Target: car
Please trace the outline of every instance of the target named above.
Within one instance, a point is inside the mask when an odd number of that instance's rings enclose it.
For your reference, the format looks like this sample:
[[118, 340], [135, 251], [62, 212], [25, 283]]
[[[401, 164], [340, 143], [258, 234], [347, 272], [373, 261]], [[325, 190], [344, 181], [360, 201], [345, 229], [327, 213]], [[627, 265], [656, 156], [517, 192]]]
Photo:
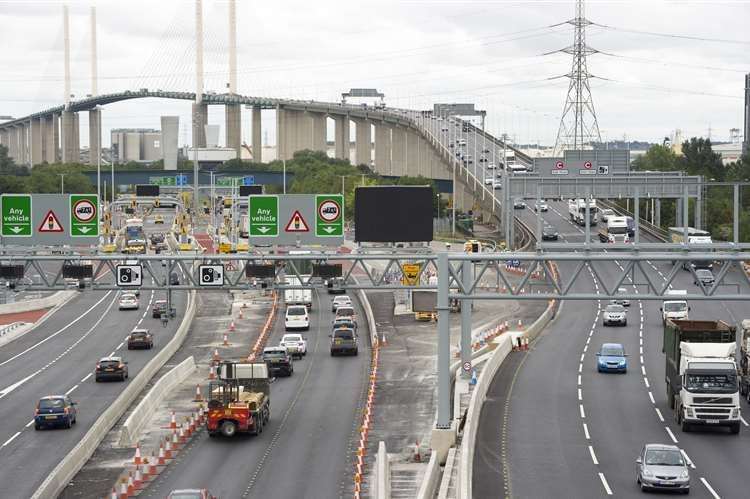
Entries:
[[609, 326], [614, 324], [616, 325], [627, 326], [627, 316], [626, 309], [622, 305], [614, 304], [608, 304], [605, 309], [602, 316], [603, 326]]
[[604, 343], [596, 354], [597, 358], [597, 368], [599, 372], [612, 372], [627, 373], [627, 357], [623, 345], [618, 343]]
[[279, 344], [279, 346], [286, 348], [288, 352], [292, 355], [292, 357], [296, 356], [300, 359], [307, 354], [307, 340], [300, 334], [284, 334]]
[[351, 317], [339, 317], [333, 321], [332, 330], [340, 328], [344, 328], [353, 329], [356, 333], [358, 329], [358, 325], [356, 321]]
[[168, 494], [167, 499], [217, 499], [206, 489], [177, 489], [173, 490]]
[[607, 222], [609, 217], [617, 216], [616, 215], [616, 213], [611, 209], [602, 209], [600, 212], [600, 218], [603, 222]]
[[485, 157], [481, 156], [478, 161], [480, 163], [484, 163], [488, 162], [488, 159]]
[[77, 420], [77, 403], [72, 400], [68, 395], [51, 395], [40, 398], [36, 406], [34, 416], [34, 430], [40, 430], [47, 427], [61, 426], [69, 429]]
[[285, 315], [285, 331], [296, 330], [309, 330], [309, 314], [305, 305], [293, 305], [287, 307]]
[[268, 367], [269, 373], [273, 376], [280, 375], [291, 376], [294, 372], [292, 355], [291, 356], [286, 348], [281, 346], [274, 347], [267, 347], [263, 350], [262, 359]]
[[149, 349], [153, 348], [153, 336], [148, 329], [135, 329], [129, 334], [127, 342], [127, 346], [128, 350], [139, 349]]
[[167, 313], [167, 300], [154, 300], [152, 308], [152, 318], [160, 318], [162, 313]]
[[343, 277], [335, 277], [324, 280], [324, 284], [327, 289], [327, 293], [331, 295], [344, 294], [346, 293], [345, 285], [345, 281]]
[[547, 212], [549, 209], [547, 202], [543, 200], [539, 200], [534, 203], [534, 209], [535, 213], [536, 211]]
[[351, 298], [347, 295], [336, 296], [332, 301], [332, 306], [331, 311], [336, 313], [336, 309], [340, 306], [352, 306], [352, 302]]
[[542, 240], [555, 240], [555, 241], [559, 239], [559, 232], [552, 226], [548, 224], [544, 224], [542, 230]]
[[525, 201], [521, 198], [517, 198], [513, 200], [513, 208], [516, 209], [522, 209], [526, 208], [526, 206]]
[[711, 270], [705, 269], [696, 269], [695, 272], [696, 279], [694, 279], [694, 284], [697, 285], [700, 283], [704, 286], [709, 286], [714, 285], [715, 279]]
[[488, 163], [486, 166], [487, 169], [496, 169], [496, 167], [497, 167], [495, 163]]
[[441, 126], [441, 131], [444, 132], [448, 132], [448, 128], [447, 126], [443, 126], [442, 128]]
[[154, 224], [164, 224], [164, 219], [162, 215], [155, 215], [154, 218]]
[[336, 311], [335, 315], [334, 320], [344, 317], [348, 317], [352, 319], [352, 320], [356, 322], [356, 315], [353, 307], [351, 305], [347, 306], [339, 306]]
[[95, 381], [97, 382], [109, 379], [116, 379], [123, 381], [128, 378], [128, 370], [127, 363], [119, 356], [102, 357], [96, 364], [95, 369]]
[[[610, 301], [610, 302], [614, 304], [618, 304], [623, 306], [625, 307], [629, 307], [631, 303], [629, 299], [621, 298], [616, 298]], [[626, 289], [622, 287], [621, 287], [617, 290], [616, 294], [621, 295], [623, 295], [627, 293]]]
[[628, 234], [629, 237], [634, 237], [635, 233], [635, 222], [633, 218], [629, 216], [626, 216], [626, 219]]
[[499, 180], [495, 180], [493, 184], [493, 189], [497, 190], [498, 189], [502, 189], [502, 182]]
[[331, 339], [330, 352], [331, 356], [336, 356], [341, 354], [358, 355], [358, 348], [357, 335], [353, 329], [343, 328], [338, 328], [333, 330], [332, 334], [330, 335]]
[[649, 443], [645, 445], [636, 460], [636, 482], [643, 491], [655, 489], [679, 491], [688, 495], [690, 488], [690, 477], [689, 466], [680, 448], [674, 445]]
[[494, 183], [494, 178], [492, 177], [486, 177], [484, 180], [484, 184], [487, 185], [493, 185]]
[[487, 148], [483, 148], [481, 152], [484, 154], [486, 154], [490, 153], [490, 150]]
[[139, 310], [139, 300], [137, 296], [133, 293], [123, 293], [120, 298], [118, 306], [119, 310]]
[[170, 280], [170, 285], [180, 285], [180, 281], [179, 276], [177, 272], [171, 272], [170, 275], [169, 282]]

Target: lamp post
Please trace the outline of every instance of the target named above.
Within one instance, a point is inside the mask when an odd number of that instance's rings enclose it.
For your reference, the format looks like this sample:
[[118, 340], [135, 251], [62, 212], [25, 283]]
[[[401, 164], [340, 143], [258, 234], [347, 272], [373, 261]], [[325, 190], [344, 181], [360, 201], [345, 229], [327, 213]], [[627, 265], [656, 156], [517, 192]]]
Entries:
[[64, 176], [68, 175], [65, 173], [59, 173], [58, 175], [60, 176], [61, 180], [61, 194], [64, 194]]

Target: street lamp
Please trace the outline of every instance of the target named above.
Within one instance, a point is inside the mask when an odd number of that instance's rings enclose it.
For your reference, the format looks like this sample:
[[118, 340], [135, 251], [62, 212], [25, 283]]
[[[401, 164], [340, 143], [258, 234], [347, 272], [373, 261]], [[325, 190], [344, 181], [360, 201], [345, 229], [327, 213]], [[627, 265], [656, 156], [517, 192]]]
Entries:
[[60, 176], [61, 180], [61, 194], [64, 194], [64, 176], [68, 174], [65, 173], [59, 173], [58, 175]]

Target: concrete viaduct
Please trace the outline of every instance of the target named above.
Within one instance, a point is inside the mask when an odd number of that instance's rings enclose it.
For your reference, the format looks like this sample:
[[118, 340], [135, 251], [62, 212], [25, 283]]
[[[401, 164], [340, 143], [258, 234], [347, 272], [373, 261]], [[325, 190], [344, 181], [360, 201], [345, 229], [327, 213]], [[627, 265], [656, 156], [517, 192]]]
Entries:
[[[420, 176], [440, 180], [452, 180], [454, 168], [462, 168], [448, 149], [418, 124], [420, 112], [400, 109], [377, 109], [345, 104], [243, 96], [234, 94], [204, 93], [201, 104], [195, 104], [195, 93], [142, 90], [101, 95], [71, 102], [67, 108], [59, 106], [0, 124], [0, 143], [9, 147], [9, 154], [17, 163], [34, 165], [44, 162], [78, 162], [80, 157], [79, 112], [89, 112], [89, 142], [91, 150], [98, 150], [101, 106], [130, 99], [161, 98], [192, 101], [192, 142], [195, 147], [206, 147], [205, 131], [208, 115], [208, 105], [224, 105], [226, 109], [226, 145], [239, 151], [241, 143], [240, 120], [242, 105], [252, 110], [252, 134], [251, 143], [253, 151], [261, 152], [261, 109], [276, 109], [277, 159], [291, 159], [296, 151], [307, 149], [326, 152], [327, 139], [327, 117], [335, 121], [335, 157], [357, 164], [373, 165], [376, 173], [388, 176]], [[475, 207], [476, 182], [464, 181], [460, 174], [454, 187], [456, 207], [465, 212]], [[355, 123], [355, 158], [350, 158], [350, 120]], [[96, 164], [96, 155], [90, 155], [90, 163]], [[500, 142], [487, 134], [487, 141]], [[374, 161], [372, 157], [374, 125]], [[263, 161], [259, 153], [254, 160]]]

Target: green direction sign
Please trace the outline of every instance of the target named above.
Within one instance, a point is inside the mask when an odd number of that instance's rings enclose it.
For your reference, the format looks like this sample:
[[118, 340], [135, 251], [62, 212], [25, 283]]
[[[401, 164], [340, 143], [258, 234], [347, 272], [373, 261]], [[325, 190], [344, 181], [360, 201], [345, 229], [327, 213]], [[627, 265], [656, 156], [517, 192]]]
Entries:
[[173, 176], [158, 176], [156, 177], [149, 177], [149, 183], [153, 185], [166, 186], [176, 186], [176, 178]]
[[71, 227], [70, 232], [71, 237], [95, 237], [99, 235], [98, 211], [97, 195], [84, 195], [72, 194], [70, 197], [70, 223]]
[[249, 235], [252, 237], [277, 237], [279, 233], [279, 200], [277, 195], [250, 195], [248, 205]]
[[343, 227], [344, 223], [344, 202], [343, 195], [339, 194], [331, 195], [315, 195], [316, 214], [315, 235], [318, 237], [342, 237], [344, 233]]
[[32, 227], [32, 202], [31, 195], [18, 195], [4, 194], [0, 199], [2, 218], [2, 229], [1, 233], [3, 237], [31, 237], [33, 232]]
[[236, 186], [243, 185], [243, 177], [217, 177], [215, 180], [215, 185], [223, 187], [231, 187]]

